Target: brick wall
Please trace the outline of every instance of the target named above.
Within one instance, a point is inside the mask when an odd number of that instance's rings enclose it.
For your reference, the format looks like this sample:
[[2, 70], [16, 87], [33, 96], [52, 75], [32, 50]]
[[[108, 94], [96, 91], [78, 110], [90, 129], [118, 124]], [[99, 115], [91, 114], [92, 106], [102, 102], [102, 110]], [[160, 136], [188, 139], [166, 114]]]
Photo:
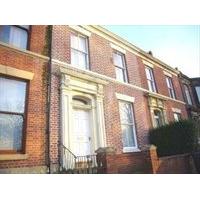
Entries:
[[[113, 146], [117, 149], [117, 153], [122, 153], [122, 142], [118, 101], [115, 95], [116, 92], [135, 97], [135, 101], [133, 105], [136, 124], [137, 138], [139, 146], [142, 149], [148, 142], [148, 131], [150, 127], [152, 127], [147, 98], [144, 96], [144, 92], [119, 83], [111, 82], [104, 89], [104, 108], [107, 142], [108, 146]], [[94, 33], [93, 32], [89, 38], [88, 36], [89, 50], [90, 70], [115, 79], [115, 69], [113, 64], [112, 55], [113, 51], [108, 40]], [[52, 58], [70, 64], [70, 35], [71, 29], [67, 26], [53, 26], [53, 35]], [[129, 79], [129, 83], [147, 89], [147, 85], [146, 76], [143, 63], [141, 58], [126, 50], [126, 55], [125, 55]], [[57, 85], [59, 82], [58, 77], [52, 83], [52, 88], [57, 88], [54, 94], [52, 94], [53, 98], [53, 109], [57, 110], [53, 113], [53, 117], [51, 122], [51, 126], [53, 133], [52, 142], [56, 152], [58, 152], [56, 145], [59, 139], [59, 130], [58, 126], [60, 122], [59, 114], [58, 110], [60, 106], [59, 97], [56, 96], [60, 93]], [[157, 81], [158, 92], [163, 95], [169, 96], [163, 71], [164, 70], [154, 65], [156, 83]], [[187, 115], [184, 104], [183, 104], [169, 100], [166, 101], [167, 115], [170, 121], [174, 120], [172, 109], [172, 107], [181, 109], [183, 118], [187, 118]], [[178, 100], [183, 100], [178, 79], [176, 76], [172, 76]], [[54, 161], [54, 156], [52, 158]]]
[[[25, 132], [26, 136], [25, 148], [28, 158], [24, 160], [18, 160], [0, 161], [0, 168], [11, 168], [26, 167], [45, 166], [47, 163], [47, 144], [46, 125], [47, 116], [46, 118], [47, 106], [46, 104], [47, 100], [47, 60], [29, 54], [23, 53], [20, 51], [0, 45], [0, 64], [18, 69], [23, 70], [34, 73], [33, 81], [32, 79], [30, 82], [28, 100], [27, 123], [27, 127]], [[30, 45], [30, 51], [37, 53], [41, 53], [45, 44], [45, 26], [32, 26], [31, 38]]]
[[138, 174], [143, 173], [147, 174], [151, 173], [156, 174], [186, 174], [197, 173], [195, 165], [193, 160], [190, 154], [183, 154], [164, 157], [158, 158], [156, 148], [155, 146], [149, 146], [144, 150], [140, 152], [129, 153], [121, 154], [116, 154], [114, 148], [107, 147], [109, 148], [101, 148], [97, 150], [98, 173], [113, 174]]

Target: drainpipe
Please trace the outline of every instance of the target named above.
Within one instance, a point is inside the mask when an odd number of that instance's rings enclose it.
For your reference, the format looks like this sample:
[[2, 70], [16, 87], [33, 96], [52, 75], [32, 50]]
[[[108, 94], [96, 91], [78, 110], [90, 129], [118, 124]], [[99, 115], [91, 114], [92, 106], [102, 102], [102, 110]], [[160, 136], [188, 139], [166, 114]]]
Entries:
[[49, 39], [49, 44], [47, 44], [49, 49], [48, 50], [48, 55], [50, 59], [49, 60], [47, 72], [48, 74], [47, 79], [48, 83], [47, 98], [47, 143], [48, 163], [47, 162], [48, 170], [49, 175], [51, 172], [51, 160], [50, 151], [51, 153], [50, 144], [50, 132], [51, 134], [50, 127], [50, 120], [51, 104], [51, 86], [52, 70], [52, 35], [53, 27], [54, 26], [50, 25], [48, 27], [50, 30], [50, 35], [48, 35]]

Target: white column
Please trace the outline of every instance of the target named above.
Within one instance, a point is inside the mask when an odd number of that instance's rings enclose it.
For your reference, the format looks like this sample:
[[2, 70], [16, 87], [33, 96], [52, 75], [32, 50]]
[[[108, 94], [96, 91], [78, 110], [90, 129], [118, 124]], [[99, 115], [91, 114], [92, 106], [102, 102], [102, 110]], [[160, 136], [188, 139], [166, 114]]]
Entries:
[[97, 95], [96, 101], [97, 109], [97, 123], [98, 135], [99, 143], [99, 147], [106, 147], [106, 140], [105, 125], [104, 115], [103, 102], [103, 96], [101, 95]]

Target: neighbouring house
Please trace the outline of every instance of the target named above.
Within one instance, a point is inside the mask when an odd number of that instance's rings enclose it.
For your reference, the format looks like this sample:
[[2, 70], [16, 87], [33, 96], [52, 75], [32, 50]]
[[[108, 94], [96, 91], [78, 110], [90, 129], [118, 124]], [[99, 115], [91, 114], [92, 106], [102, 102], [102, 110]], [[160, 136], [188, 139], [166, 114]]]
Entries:
[[30, 26], [26, 25], [22, 26], [1, 26], [0, 27], [0, 173], [46, 173], [47, 169], [47, 158], [48, 154], [46, 146], [48, 145], [47, 140], [48, 137], [47, 132], [47, 68], [49, 58], [45, 55], [46, 35], [46, 26]]
[[[187, 94], [184, 93], [179, 70], [173, 68], [153, 56], [152, 52], [146, 52], [100, 26], [80, 26], [55, 25], [51, 26], [0, 26], [0, 173], [56, 173], [61, 170], [86, 169], [88, 165], [96, 167], [97, 163], [104, 166], [104, 158], [109, 159], [110, 173], [132, 173], [133, 168], [137, 168], [137, 171], [150, 171], [141, 168], [147, 168], [150, 157], [157, 159], [154, 149], [147, 151], [149, 140], [148, 132], [150, 128], [161, 126], [171, 121], [187, 119], [189, 115], [185, 100], [190, 104]], [[196, 98], [198, 98], [198, 85], [196, 91]], [[195, 101], [192, 96], [191, 102]], [[104, 157], [107, 153], [109, 158]], [[114, 170], [116, 166], [120, 167]]]
[[200, 78], [190, 78], [185, 75], [181, 73], [180, 72], [179, 76], [182, 89], [182, 91], [186, 105], [187, 110], [188, 112], [188, 116], [193, 119], [200, 119]]

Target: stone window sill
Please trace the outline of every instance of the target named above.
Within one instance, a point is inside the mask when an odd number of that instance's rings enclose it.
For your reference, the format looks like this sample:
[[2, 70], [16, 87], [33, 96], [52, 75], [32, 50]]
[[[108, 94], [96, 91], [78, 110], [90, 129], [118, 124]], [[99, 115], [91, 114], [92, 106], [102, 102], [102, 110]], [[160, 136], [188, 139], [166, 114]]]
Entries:
[[13, 160], [24, 160], [28, 158], [28, 155], [26, 154], [0, 154], [0, 161]]

